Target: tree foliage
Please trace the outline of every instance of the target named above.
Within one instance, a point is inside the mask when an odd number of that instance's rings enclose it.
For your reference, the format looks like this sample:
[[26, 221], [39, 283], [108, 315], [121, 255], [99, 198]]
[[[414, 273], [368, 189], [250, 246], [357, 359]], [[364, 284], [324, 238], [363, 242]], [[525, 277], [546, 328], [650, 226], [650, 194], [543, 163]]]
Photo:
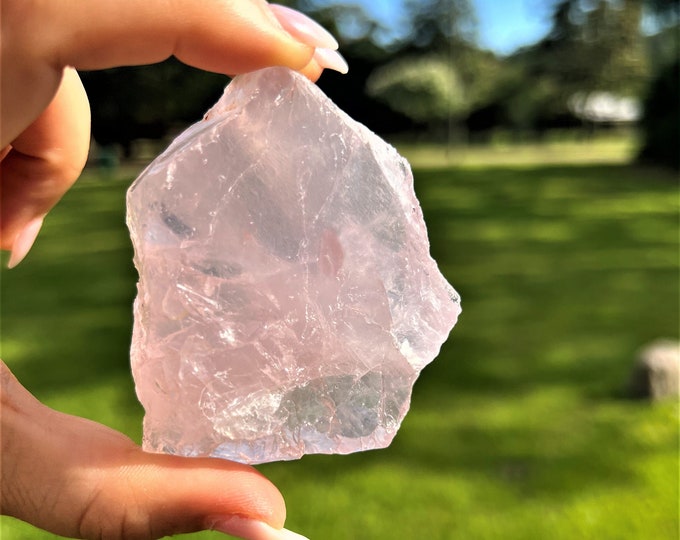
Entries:
[[641, 124], [642, 145], [638, 158], [641, 162], [655, 165], [668, 166], [680, 172], [680, 0], [646, 0], [646, 5], [656, 20], [660, 31], [648, 40], [650, 57], [654, 74], [644, 100], [644, 112]]
[[551, 53], [552, 58], [544, 58], [543, 65], [545, 71], [557, 80], [565, 92], [588, 91], [607, 91], [629, 95], [640, 95], [647, 75], [645, 57], [644, 42], [639, 30], [642, 12], [640, 0], [592, 0], [588, 3], [581, 0], [562, 0], [555, 13], [553, 31], [540, 46]]
[[[537, 132], [551, 127], [579, 125], [568, 106], [570, 97], [603, 91], [628, 96], [643, 96], [649, 72], [667, 66], [677, 55], [677, 40], [669, 21], [678, 21], [678, 0], [553, 0], [552, 30], [543, 40], [504, 59], [480, 48], [476, 41], [476, 21], [470, 0], [403, 0], [404, 16], [395, 35], [358, 4], [329, 0], [279, 0], [283, 3], [306, 12], [337, 36], [350, 68], [349, 75], [326, 72], [318, 82], [323, 91], [347, 113], [381, 134], [418, 129], [430, 129], [447, 121], [465, 120], [470, 129], [488, 129], [500, 125]], [[159, 65], [108, 70], [83, 74], [84, 83], [91, 98], [94, 138], [101, 144], [116, 143], [128, 147], [135, 138], [163, 137], [176, 128], [196, 120], [218, 98], [228, 78], [191, 69], [172, 59]], [[657, 14], [663, 31], [646, 43], [639, 31], [643, 5]], [[652, 63], [646, 46], [652, 46]]]
[[367, 90], [369, 95], [387, 103], [390, 107], [415, 121], [430, 124], [460, 116], [465, 110], [465, 97], [459, 78], [453, 66], [446, 57], [432, 55], [418, 58], [408, 57], [400, 58], [376, 69], [367, 81]]
[[[494, 110], [494, 119], [519, 129], [540, 132], [551, 127], [565, 127], [576, 126], [580, 124], [568, 105], [575, 95], [610, 93], [616, 96], [639, 98], [643, 94], [648, 75], [648, 61], [644, 39], [640, 31], [642, 9], [639, 0], [559, 0], [554, 3], [551, 30], [544, 39], [532, 46], [522, 49], [504, 61], [496, 82], [496, 90], [487, 103], [480, 106], [482, 110]], [[480, 114], [477, 110], [472, 119]]]
[[643, 143], [639, 158], [642, 162], [655, 165], [670, 167], [680, 172], [680, 59], [675, 62], [661, 69], [650, 85], [647, 95], [644, 101], [644, 113], [641, 125]]
[[662, 23], [666, 23], [670, 25], [676, 25], [680, 20], [680, 0], [645, 0], [645, 3], [650, 10]]
[[642, 12], [640, 0], [592, 0], [588, 2], [581, 0], [561, 0], [554, 11], [552, 32], [536, 47], [537, 65], [543, 75], [554, 79], [566, 97], [577, 92], [608, 91], [625, 95], [641, 95], [647, 74], [644, 40], [639, 30]]
[[407, 18], [410, 22], [410, 30], [407, 36], [407, 48], [424, 50], [430, 52], [454, 51], [474, 43], [476, 39], [476, 21], [470, 0], [406, 0]]
[[94, 138], [100, 145], [119, 144], [128, 155], [133, 141], [140, 138], [162, 138], [173, 128], [198, 120], [208, 107], [217, 99], [228, 80], [225, 76], [205, 72], [186, 66], [173, 58], [164, 62], [148, 66], [118, 68], [81, 73], [81, 77], [91, 102], [92, 132]]
[[401, 40], [393, 49], [392, 55], [374, 69], [366, 83], [366, 90], [368, 95], [388, 104], [391, 108], [430, 128], [462, 117], [490, 90], [493, 55], [478, 49], [475, 44], [476, 36], [476, 20], [469, 0], [407, 0], [405, 4], [407, 25], [408, 29]]

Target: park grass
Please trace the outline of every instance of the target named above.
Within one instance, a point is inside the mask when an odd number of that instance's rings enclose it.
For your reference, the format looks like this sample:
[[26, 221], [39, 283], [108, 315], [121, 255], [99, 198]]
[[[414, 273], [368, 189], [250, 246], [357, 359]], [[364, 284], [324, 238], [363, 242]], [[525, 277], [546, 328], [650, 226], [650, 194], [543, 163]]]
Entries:
[[[659, 337], [678, 338], [678, 240], [679, 192], [676, 179], [665, 173], [625, 166], [621, 147], [580, 148], [580, 159], [568, 148], [544, 154], [520, 147], [522, 158], [479, 149], [474, 158], [426, 157], [429, 148], [406, 148], [413, 158], [416, 186], [430, 231], [433, 255], [462, 296], [464, 313], [438, 359], [424, 371], [416, 386], [411, 411], [390, 448], [347, 456], [307, 456], [298, 461], [259, 466], [283, 491], [290, 511], [287, 526], [317, 540], [392, 539], [678, 539], [678, 403], [653, 404], [625, 399], [624, 390], [636, 349]], [[22, 382], [48, 405], [105, 423], [139, 440], [142, 411], [135, 399], [127, 361], [135, 277], [123, 214], [126, 181], [108, 179], [90, 171], [46, 220], [45, 229], [28, 258], [15, 270], [2, 272], [2, 356]], [[14, 520], [2, 518], [2, 540], [55, 538]], [[221, 538], [215, 533], [199, 533], [185, 538]]]

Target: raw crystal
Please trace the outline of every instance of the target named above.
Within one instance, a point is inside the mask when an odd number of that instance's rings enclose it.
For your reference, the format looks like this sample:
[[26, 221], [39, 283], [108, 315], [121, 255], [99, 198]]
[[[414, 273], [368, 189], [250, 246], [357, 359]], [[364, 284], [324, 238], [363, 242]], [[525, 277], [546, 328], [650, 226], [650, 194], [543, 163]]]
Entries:
[[206, 117], [179, 136], [137, 179], [128, 192], [128, 219], [139, 275], [132, 348], [132, 365], [138, 396], [145, 409], [144, 446], [147, 450], [190, 456], [216, 456], [251, 463], [298, 458], [306, 453], [345, 453], [387, 446], [391, 442], [409, 407], [412, 386], [422, 368], [436, 356], [460, 313], [459, 298], [430, 257], [427, 234], [408, 163], [388, 144], [338, 109], [313, 83], [288, 69], [272, 68], [235, 78]]

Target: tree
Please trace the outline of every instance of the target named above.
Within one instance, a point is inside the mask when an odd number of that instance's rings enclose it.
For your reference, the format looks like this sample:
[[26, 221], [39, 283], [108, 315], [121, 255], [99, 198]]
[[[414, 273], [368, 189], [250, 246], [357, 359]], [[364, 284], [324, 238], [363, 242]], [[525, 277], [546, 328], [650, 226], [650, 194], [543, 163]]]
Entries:
[[141, 138], [159, 139], [167, 135], [171, 129], [199, 120], [207, 108], [216, 101], [228, 80], [223, 76], [191, 68], [174, 59], [169, 59], [162, 63], [149, 66], [128, 67], [81, 73], [81, 77], [91, 103], [93, 139], [101, 145], [119, 144], [129, 158], [132, 141]]
[[400, 58], [378, 68], [372, 73], [367, 82], [367, 91], [369, 95], [386, 103], [394, 110], [406, 115], [415, 122], [426, 124], [431, 127], [447, 123], [450, 119], [459, 117], [467, 109], [463, 89], [456, 71], [446, 57], [431, 55], [426, 57], [410, 57]]
[[552, 32], [537, 47], [542, 54], [541, 65], [543, 73], [555, 79], [566, 99], [577, 92], [607, 91], [625, 95], [641, 95], [648, 74], [646, 62], [644, 41], [640, 31], [642, 8], [639, 0], [592, 0], [588, 2], [581, 0], [562, 0], [557, 4], [554, 15]]
[[614, 96], [639, 99], [643, 94], [648, 74], [648, 64], [644, 40], [640, 30], [642, 11], [640, 0], [558, 0], [554, 5], [551, 30], [546, 37], [535, 45], [520, 50], [505, 61], [495, 93], [489, 105], [504, 112], [497, 114], [510, 122], [514, 127], [539, 133], [551, 127], [575, 127], [581, 124], [569, 108], [574, 96], [588, 96], [592, 94], [610, 93]]
[[652, 13], [656, 16], [660, 23], [671, 25], [677, 25], [680, 18], [680, 0], [646, 0], [644, 2]]
[[376, 68], [389, 62], [396, 55], [397, 45], [393, 43], [386, 43], [382, 38], [386, 30], [379, 22], [372, 19], [361, 6], [327, 1], [317, 2], [309, 0], [304, 0], [297, 3], [296, 7], [309, 14], [338, 38], [341, 52], [351, 67], [347, 75], [326, 71], [317, 83], [327, 96], [351, 117], [363, 123], [377, 133], [388, 134], [414, 130], [414, 125], [411, 119], [366, 93], [366, 82], [370, 75]]
[[366, 90], [369, 95], [389, 105], [392, 110], [400, 112], [419, 124], [439, 132], [442, 126], [451, 126], [461, 120], [473, 105], [485, 99], [491, 88], [490, 75], [494, 70], [495, 58], [492, 54], [478, 49], [475, 44], [476, 32], [476, 20], [469, 0], [405, 0], [405, 31], [401, 41], [393, 45], [390, 57], [373, 71], [367, 81]]
[[410, 28], [407, 38], [408, 48], [415, 50], [419, 49], [431, 52], [454, 52], [461, 48], [468, 47], [476, 41], [476, 21], [472, 7], [469, 0], [406, 0], [405, 4]]
[[656, 35], [650, 38], [651, 52], [655, 59], [655, 72], [644, 100], [644, 111], [641, 123], [642, 144], [638, 159], [642, 163], [666, 166], [680, 172], [680, 0], [648, 0], [648, 5], [659, 21], [662, 29]]
[[670, 167], [680, 172], [680, 60], [675, 63], [660, 71], [654, 79], [644, 102], [644, 113], [641, 125], [643, 145], [638, 159], [644, 163]]

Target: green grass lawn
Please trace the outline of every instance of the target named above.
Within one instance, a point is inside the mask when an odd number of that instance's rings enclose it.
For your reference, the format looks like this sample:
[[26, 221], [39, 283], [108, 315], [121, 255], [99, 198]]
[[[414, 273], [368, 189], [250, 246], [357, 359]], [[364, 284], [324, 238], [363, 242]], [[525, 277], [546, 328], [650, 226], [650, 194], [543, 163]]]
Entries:
[[[679, 192], [676, 180], [662, 172], [626, 167], [621, 147], [582, 147], [582, 158], [554, 147], [546, 154], [528, 148], [516, 153], [490, 150], [467, 153], [462, 160], [428, 157], [428, 149], [411, 148], [418, 192], [430, 231], [433, 255], [463, 298], [463, 315], [438, 359], [424, 371], [416, 386], [410, 412], [391, 448], [346, 456], [308, 456], [296, 462], [268, 464], [259, 468], [281, 488], [288, 502], [288, 527], [316, 540], [413, 539], [617, 539], [677, 540], [678, 536], [678, 403], [652, 404], [624, 399], [623, 391], [636, 350], [656, 337], [678, 337]], [[31, 255], [15, 270], [2, 272], [2, 355], [17, 377], [44, 402], [58, 409], [101, 421], [140, 440], [142, 411], [135, 398], [128, 363], [132, 303], [136, 280], [124, 218], [124, 192], [130, 180], [103, 180], [90, 171], [49, 217]], [[2, 540], [55, 538], [14, 520], [1, 519]], [[220, 538], [217, 534], [201, 533], [190, 538]]]

